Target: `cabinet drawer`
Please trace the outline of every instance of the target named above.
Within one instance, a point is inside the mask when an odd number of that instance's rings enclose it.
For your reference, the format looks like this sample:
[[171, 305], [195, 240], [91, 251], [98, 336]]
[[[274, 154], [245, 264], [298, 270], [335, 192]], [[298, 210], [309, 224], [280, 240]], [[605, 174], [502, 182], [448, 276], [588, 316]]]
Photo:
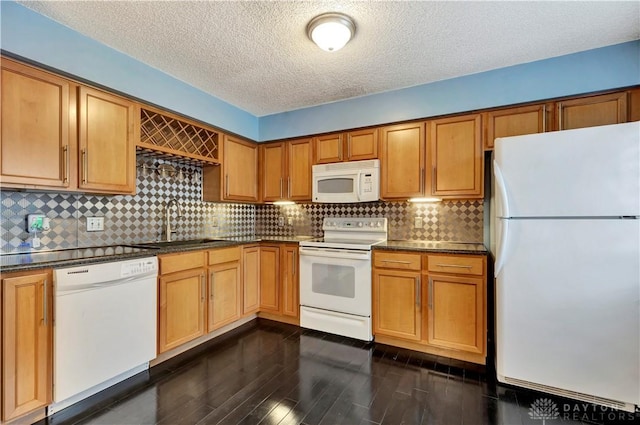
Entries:
[[211, 265], [219, 264], [236, 261], [240, 260], [241, 253], [240, 246], [234, 247], [217, 249], [208, 251], [208, 264]]
[[476, 275], [480, 276], [484, 274], [484, 258], [476, 256], [455, 256], [427, 255], [427, 270], [430, 272], [434, 272], [469, 275]]
[[205, 251], [197, 251], [193, 252], [173, 254], [159, 256], [160, 268], [160, 274], [166, 274], [197, 268], [201, 268], [205, 266]]
[[407, 270], [421, 270], [421, 255], [419, 254], [402, 253], [392, 252], [374, 252], [374, 266], [378, 268], [387, 268]]

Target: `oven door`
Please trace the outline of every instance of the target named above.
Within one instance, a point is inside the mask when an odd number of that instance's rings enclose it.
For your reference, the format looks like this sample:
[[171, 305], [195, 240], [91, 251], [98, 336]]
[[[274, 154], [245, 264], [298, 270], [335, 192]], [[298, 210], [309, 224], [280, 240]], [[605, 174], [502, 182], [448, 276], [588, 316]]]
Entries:
[[321, 309], [368, 317], [371, 315], [371, 251], [341, 249], [301, 247], [299, 251], [300, 255], [300, 300], [302, 306], [313, 307]]

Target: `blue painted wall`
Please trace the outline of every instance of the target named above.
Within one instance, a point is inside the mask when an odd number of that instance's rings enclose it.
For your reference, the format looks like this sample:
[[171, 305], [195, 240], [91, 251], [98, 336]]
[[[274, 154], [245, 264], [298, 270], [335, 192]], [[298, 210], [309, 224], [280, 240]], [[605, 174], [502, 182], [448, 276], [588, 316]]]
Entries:
[[640, 84], [640, 40], [573, 54], [408, 88], [267, 116], [260, 117], [260, 140], [264, 141], [393, 122], [428, 117], [551, 98], [579, 94]]
[[268, 116], [257, 117], [100, 43], [11, 1], [0, 1], [1, 49], [192, 117], [253, 140], [264, 141], [387, 123], [584, 93], [640, 84], [640, 41], [631, 42], [452, 79]]
[[3, 50], [26, 58], [79, 77], [181, 113], [226, 130], [257, 141], [259, 122], [257, 117], [109, 47], [85, 36], [48, 18], [12, 1], [0, 1], [0, 16], [1, 33], [0, 45]]

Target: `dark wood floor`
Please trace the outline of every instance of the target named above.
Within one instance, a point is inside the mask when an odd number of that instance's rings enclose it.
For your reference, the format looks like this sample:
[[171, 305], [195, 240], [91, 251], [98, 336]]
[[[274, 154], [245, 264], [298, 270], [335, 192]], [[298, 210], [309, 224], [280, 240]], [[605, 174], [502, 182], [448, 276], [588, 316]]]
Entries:
[[[255, 321], [207, 346], [198, 348], [153, 368], [48, 418], [41, 424], [290, 424], [324, 425], [343, 424], [500, 424], [504, 425], [603, 424], [623, 424], [640, 423], [640, 416], [581, 403], [574, 403], [555, 396], [512, 388], [496, 384], [493, 373], [475, 365], [376, 344], [371, 344], [263, 320]], [[530, 416], [532, 403], [546, 398], [550, 403], [537, 419]]]

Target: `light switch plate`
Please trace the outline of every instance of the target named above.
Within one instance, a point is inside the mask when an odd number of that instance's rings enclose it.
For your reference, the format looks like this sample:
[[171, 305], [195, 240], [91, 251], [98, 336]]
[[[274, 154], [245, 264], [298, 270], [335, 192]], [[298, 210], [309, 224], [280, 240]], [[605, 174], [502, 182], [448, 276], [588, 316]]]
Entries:
[[86, 227], [88, 232], [104, 231], [104, 217], [87, 217], [87, 223]]
[[415, 217], [414, 218], [414, 228], [421, 229], [423, 228], [423, 218], [418, 216], [417, 216]]
[[282, 216], [278, 217], [278, 226], [280, 227], [284, 226], [285, 220], [286, 219]]

